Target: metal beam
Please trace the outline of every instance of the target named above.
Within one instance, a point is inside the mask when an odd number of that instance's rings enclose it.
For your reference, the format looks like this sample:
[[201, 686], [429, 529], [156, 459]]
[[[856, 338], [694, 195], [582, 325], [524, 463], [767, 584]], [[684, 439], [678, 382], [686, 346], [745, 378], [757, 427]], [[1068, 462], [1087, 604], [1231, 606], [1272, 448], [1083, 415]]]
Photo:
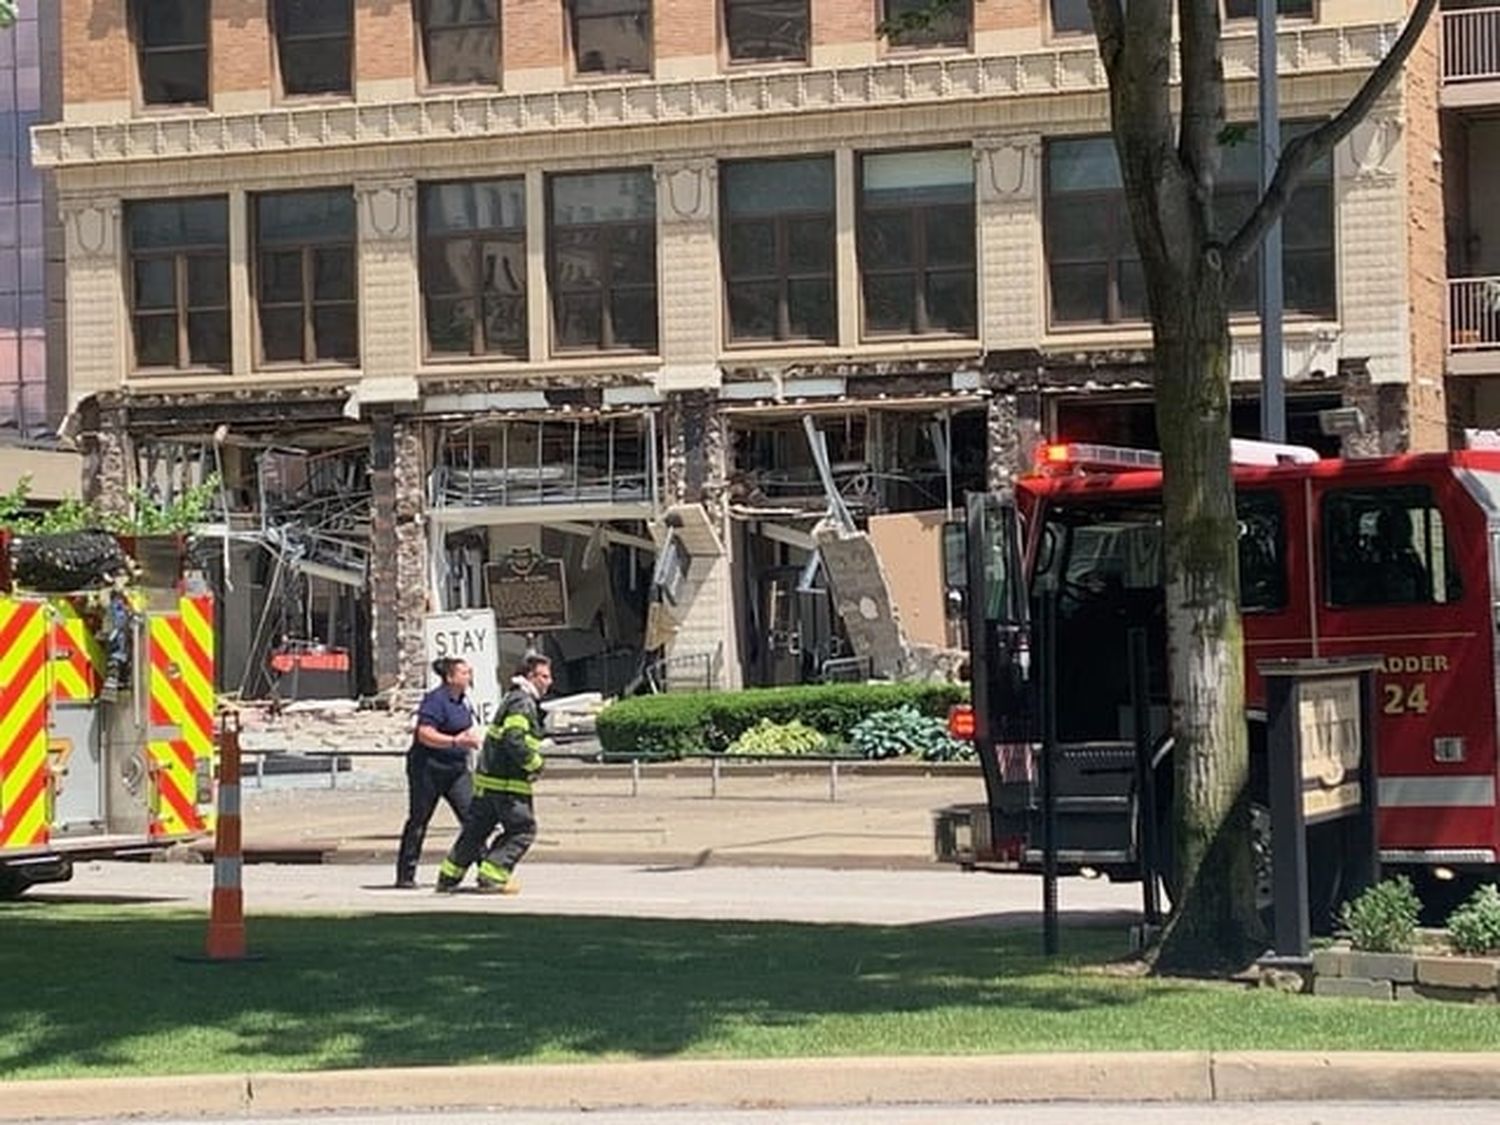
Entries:
[[541, 525], [546, 529], [585, 538], [591, 538], [596, 534], [608, 542], [652, 552], [657, 551], [657, 545], [650, 539], [616, 531], [606, 527], [567, 522], [548, 522]]
[[611, 522], [618, 520], [649, 521], [655, 514], [651, 505], [644, 503], [582, 503], [515, 506], [455, 506], [429, 508], [426, 514], [429, 521], [449, 529], [484, 526], [511, 526], [535, 524]]

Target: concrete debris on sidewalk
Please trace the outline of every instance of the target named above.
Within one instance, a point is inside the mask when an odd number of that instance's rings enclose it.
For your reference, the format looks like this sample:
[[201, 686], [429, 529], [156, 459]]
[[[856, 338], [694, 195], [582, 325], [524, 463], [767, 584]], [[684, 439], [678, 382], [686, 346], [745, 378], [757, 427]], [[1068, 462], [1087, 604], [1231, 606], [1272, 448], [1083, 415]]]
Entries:
[[347, 699], [301, 701], [279, 707], [264, 703], [243, 704], [240, 715], [242, 725], [241, 746], [247, 753], [312, 752], [337, 753], [383, 751], [398, 753], [405, 751], [411, 740], [413, 713], [412, 707], [362, 708], [356, 701]]

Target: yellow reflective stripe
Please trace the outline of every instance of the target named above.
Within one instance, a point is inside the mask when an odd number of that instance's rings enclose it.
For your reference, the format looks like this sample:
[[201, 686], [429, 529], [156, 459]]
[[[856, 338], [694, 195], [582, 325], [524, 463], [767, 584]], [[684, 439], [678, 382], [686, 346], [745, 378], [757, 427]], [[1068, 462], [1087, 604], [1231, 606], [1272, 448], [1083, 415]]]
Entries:
[[508, 731], [516, 731], [529, 738], [530, 732], [530, 723], [525, 715], [518, 713], [509, 714], [499, 723], [490, 725], [487, 734], [497, 739], [503, 738]]
[[461, 879], [465, 872], [465, 868], [459, 866], [451, 860], [445, 858], [440, 865], [439, 872], [442, 876], [455, 879]]
[[496, 792], [524, 796], [531, 796], [533, 791], [530, 782], [518, 779], [497, 778], [476, 773], [474, 777], [474, 789], [480, 793], [492, 793]]
[[533, 752], [526, 760], [522, 767], [528, 772], [535, 772], [541, 770], [544, 765], [544, 760], [541, 754]]
[[505, 870], [490, 862], [485, 861], [480, 864], [478, 872], [479, 877], [489, 882], [503, 885], [509, 881], [510, 875]]

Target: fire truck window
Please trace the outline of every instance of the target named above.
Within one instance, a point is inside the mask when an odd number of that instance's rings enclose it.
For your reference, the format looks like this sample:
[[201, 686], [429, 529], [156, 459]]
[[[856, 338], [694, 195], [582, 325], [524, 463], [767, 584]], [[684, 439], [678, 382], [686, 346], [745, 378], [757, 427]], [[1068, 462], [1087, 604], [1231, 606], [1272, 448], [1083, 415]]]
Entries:
[[1243, 612], [1263, 612], [1281, 610], [1287, 603], [1284, 520], [1281, 499], [1274, 493], [1242, 493], [1237, 497], [1238, 543], [1240, 574], [1240, 604]]
[[1323, 533], [1328, 605], [1336, 607], [1452, 604], [1462, 596], [1461, 578], [1440, 510], [1427, 486], [1405, 486], [1381, 489], [1343, 490], [1329, 493], [1323, 500]]

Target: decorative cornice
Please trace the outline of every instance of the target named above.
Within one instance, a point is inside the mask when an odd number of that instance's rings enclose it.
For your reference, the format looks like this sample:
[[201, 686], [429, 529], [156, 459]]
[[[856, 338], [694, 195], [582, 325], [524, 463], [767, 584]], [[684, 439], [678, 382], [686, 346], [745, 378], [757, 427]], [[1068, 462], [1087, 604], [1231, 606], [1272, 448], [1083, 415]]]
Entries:
[[[252, 112], [36, 126], [32, 132], [33, 159], [38, 168], [62, 168], [474, 138], [487, 138], [832, 112], [1106, 90], [1105, 74], [1093, 44], [1022, 53], [887, 61], [861, 66], [747, 73], [661, 82], [578, 86], [549, 91], [432, 97], [386, 103], [281, 107]], [[1382, 23], [1329, 27], [1284, 28], [1279, 34], [1282, 77], [1373, 69], [1395, 38], [1397, 26]], [[1235, 33], [1223, 39], [1224, 73], [1230, 81], [1255, 77], [1256, 42], [1253, 33]]]

